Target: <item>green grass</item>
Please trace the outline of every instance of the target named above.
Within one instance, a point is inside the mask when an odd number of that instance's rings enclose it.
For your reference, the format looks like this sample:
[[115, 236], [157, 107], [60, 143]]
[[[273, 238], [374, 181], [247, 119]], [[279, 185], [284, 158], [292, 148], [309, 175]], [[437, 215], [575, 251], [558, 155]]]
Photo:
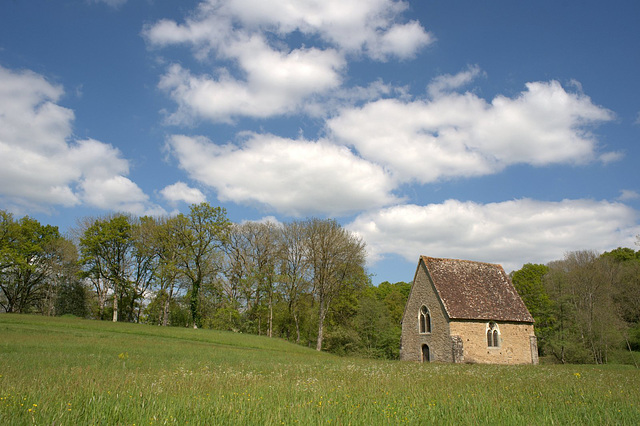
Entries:
[[2, 314], [0, 318], [0, 425], [41, 424], [116, 424], [120, 425], [179, 424], [241, 424], [245, 425], [308, 424], [374, 425], [389, 424], [640, 424], [640, 371], [628, 366], [613, 365], [605, 366], [512, 366], [421, 364], [341, 358], [273, 339], [223, 332], [110, 323], [67, 318], [51, 318]]

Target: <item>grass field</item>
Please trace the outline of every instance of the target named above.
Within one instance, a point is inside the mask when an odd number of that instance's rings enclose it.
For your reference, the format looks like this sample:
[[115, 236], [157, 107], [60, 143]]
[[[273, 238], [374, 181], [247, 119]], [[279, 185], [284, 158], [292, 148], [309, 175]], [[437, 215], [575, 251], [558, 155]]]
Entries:
[[0, 319], [0, 424], [84, 425], [97, 424], [140, 425], [163, 424], [240, 424], [253, 425], [306, 424], [373, 425], [386, 424], [640, 424], [640, 371], [632, 367], [615, 365], [525, 366], [451, 365], [389, 362], [336, 357], [274, 339], [216, 331], [169, 328], [71, 319], [1, 314]]

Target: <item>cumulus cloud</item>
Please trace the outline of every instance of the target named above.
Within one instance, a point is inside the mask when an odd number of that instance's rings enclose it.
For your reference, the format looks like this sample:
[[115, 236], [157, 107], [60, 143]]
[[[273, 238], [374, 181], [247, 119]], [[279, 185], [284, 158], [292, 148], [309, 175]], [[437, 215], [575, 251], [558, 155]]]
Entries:
[[201, 3], [193, 14], [182, 24], [169, 20], [162, 20], [145, 28], [143, 32], [149, 43], [160, 46], [177, 43], [189, 43], [201, 51], [217, 50], [230, 40], [245, 37], [249, 34], [269, 32], [285, 36], [297, 31], [306, 36], [317, 37], [341, 50], [352, 53], [365, 53], [376, 59], [384, 59], [390, 56], [402, 58], [411, 57], [417, 50], [433, 41], [433, 37], [416, 21], [405, 23], [397, 22], [407, 7], [406, 2], [391, 0], [276, 0], [266, 2], [259, 0], [210, 0]]
[[640, 228], [637, 224], [637, 212], [624, 204], [605, 201], [581, 200], [567, 200], [552, 202], [523, 199], [496, 203], [484, 204], [449, 200], [440, 204], [418, 205], [401, 205], [361, 214], [347, 227], [362, 236], [366, 242], [373, 263], [388, 254], [397, 254], [409, 261], [415, 261], [420, 255], [460, 258], [500, 263], [508, 270], [518, 269], [526, 262], [543, 263], [562, 258], [566, 251], [588, 249], [609, 250], [619, 246], [632, 246], [633, 236], [640, 232]]
[[[498, 172], [513, 164], [528, 164], [536, 166], [561, 163], [580, 164], [597, 159], [597, 140], [589, 129], [598, 123], [614, 119], [612, 112], [594, 104], [585, 94], [568, 92], [556, 81], [526, 83], [526, 90], [515, 97], [497, 96], [490, 103], [472, 93], [442, 93], [443, 88], [451, 89], [468, 80], [467, 76], [457, 78], [437, 79], [432, 89], [439, 95], [431, 100], [402, 101], [395, 99], [384, 99], [371, 102], [361, 107], [344, 109], [341, 114], [328, 121], [327, 126], [332, 136], [339, 142], [354, 147], [362, 157], [390, 169], [398, 180], [426, 183], [448, 178], [484, 175]], [[619, 157], [619, 153], [604, 153], [600, 157], [603, 161]]]
[[177, 182], [164, 188], [160, 192], [165, 199], [173, 203], [183, 202], [189, 204], [199, 204], [206, 201], [206, 197], [204, 195], [199, 189], [190, 187], [183, 182]]
[[339, 71], [344, 66], [344, 60], [333, 50], [303, 49], [284, 54], [265, 47], [263, 41], [254, 40], [247, 42], [256, 46], [238, 46], [238, 52], [244, 52], [239, 60], [246, 73], [246, 80], [238, 80], [223, 70], [218, 76], [204, 75], [196, 75], [176, 64], [172, 65], [161, 79], [159, 87], [168, 93], [178, 105], [178, 109], [169, 116], [169, 122], [176, 124], [187, 123], [196, 118], [202, 118], [214, 121], [229, 122], [236, 116], [247, 116], [261, 118], [291, 113], [300, 109], [304, 100], [312, 95], [336, 88], [342, 83]]
[[249, 134], [241, 145], [216, 145], [206, 138], [175, 135], [169, 139], [168, 146], [173, 155], [191, 178], [216, 190], [221, 201], [231, 201], [242, 204], [259, 205], [290, 215], [323, 214], [337, 215], [390, 204], [399, 201], [389, 193], [393, 187], [393, 183], [383, 169], [357, 157], [348, 149], [323, 141], [292, 140], [270, 135]]
[[129, 163], [115, 147], [92, 139], [84, 140], [71, 140], [74, 112], [57, 104], [63, 94], [63, 88], [49, 82], [42, 76], [30, 71], [13, 71], [0, 66], [0, 182], [0, 200], [15, 206], [27, 206], [44, 210], [56, 205], [68, 207], [83, 204], [111, 210], [116, 209], [135, 213], [157, 209], [157, 207], [148, 205], [148, 198], [137, 185], [125, 177], [129, 172]]
[[[304, 101], [340, 88], [347, 55], [367, 55], [374, 59], [383, 61], [393, 57], [404, 59], [414, 56], [419, 49], [433, 40], [417, 21], [403, 23], [399, 21], [401, 13], [407, 8], [406, 3], [392, 0], [307, 0], [303, 1], [279, 0], [267, 2], [255, 0], [210, 0], [203, 2], [182, 24], [168, 19], [143, 28], [143, 34], [149, 45], [155, 47], [182, 44], [192, 47], [198, 59], [215, 58], [217, 68], [211, 73], [196, 75], [176, 64], [171, 65], [161, 80], [160, 85], [178, 105], [178, 109], [168, 117], [170, 123], [185, 123], [197, 118], [228, 122], [235, 116], [266, 117], [285, 114], [304, 109]], [[293, 32], [302, 36], [302, 42], [294, 46], [289, 46]], [[322, 47], [305, 47], [316, 44]]]

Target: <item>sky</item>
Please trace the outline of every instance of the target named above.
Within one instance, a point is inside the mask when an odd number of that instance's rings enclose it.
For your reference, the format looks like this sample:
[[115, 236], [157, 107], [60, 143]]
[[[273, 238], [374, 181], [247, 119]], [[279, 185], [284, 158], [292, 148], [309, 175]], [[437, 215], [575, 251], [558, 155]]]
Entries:
[[334, 219], [364, 240], [373, 283], [411, 281], [420, 255], [501, 263], [508, 272], [528, 263], [545, 263], [562, 258], [567, 251], [635, 248], [640, 229], [640, 25], [640, 4], [637, 0], [587, 1], [437, 0], [56, 0], [4, 0], [0, 6], [0, 208], [20, 217], [28, 215], [68, 233], [82, 217], [96, 217], [114, 212], [159, 216], [187, 212], [191, 204], [205, 202], [224, 207], [233, 222], [270, 220], [280, 222], [316, 217]]

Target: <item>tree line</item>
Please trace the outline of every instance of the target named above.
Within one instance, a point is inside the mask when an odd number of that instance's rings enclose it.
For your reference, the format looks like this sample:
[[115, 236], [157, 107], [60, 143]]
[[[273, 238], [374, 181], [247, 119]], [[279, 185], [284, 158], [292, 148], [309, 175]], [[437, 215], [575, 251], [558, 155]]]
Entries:
[[313, 218], [286, 223], [258, 222], [230, 223], [224, 209], [202, 203], [190, 206], [189, 213], [159, 218], [116, 214], [95, 218], [82, 218], [68, 236], [63, 236], [56, 227], [42, 224], [28, 216], [17, 220], [8, 212], [0, 210], [0, 307], [6, 312], [70, 315], [94, 319], [143, 323], [165, 326], [203, 327], [277, 337], [331, 352], [393, 359], [398, 357], [401, 317], [410, 287], [408, 283], [383, 283], [374, 287], [365, 269], [365, 242], [333, 220]]
[[602, 254], [592, 251], [576, 251], [567, 253], [563, 259], [545, 264], [526, 264], [519, 270], [512, 273], [512, 281], [535, 320], [535, 327], [540, 355], [551, 357], [562, 363], [586, 363], [629, 362], [639, 366], [640, 358], [632, 351], [640, 351], [640, 252], [627, 248], [619, 248]]
[[[230, 223], [224, 209], [204, 203], [191, 206], [187, 214], [156, 218], [117, 214], [80, 220], [69, 236], [63, 236], [55, 226], [43, 225], [28, 216], [15, 220], [10, 213], [0, 210], [0, 308], [6, 312], [72, 315], [85, 318], [153, 324], [161, 326], [203, 327], [276, 337], [330, 352], [391, 359], [399, 358], [400, 323], [411, 285], [406, 282], [373, 284], [366, 271], [365, 243], [333, 220], [312, 218], [284, 223], [258, 222]], [[548, 264], [528, 264], [511, 273], [512, 281], [535, 320], [540, 355], [565, 363], [581, 362], [604, 363], [618, 360], [621, 350], [640, 351], [640, 251], [620, 247], [610, 252], [576, 251]]]

